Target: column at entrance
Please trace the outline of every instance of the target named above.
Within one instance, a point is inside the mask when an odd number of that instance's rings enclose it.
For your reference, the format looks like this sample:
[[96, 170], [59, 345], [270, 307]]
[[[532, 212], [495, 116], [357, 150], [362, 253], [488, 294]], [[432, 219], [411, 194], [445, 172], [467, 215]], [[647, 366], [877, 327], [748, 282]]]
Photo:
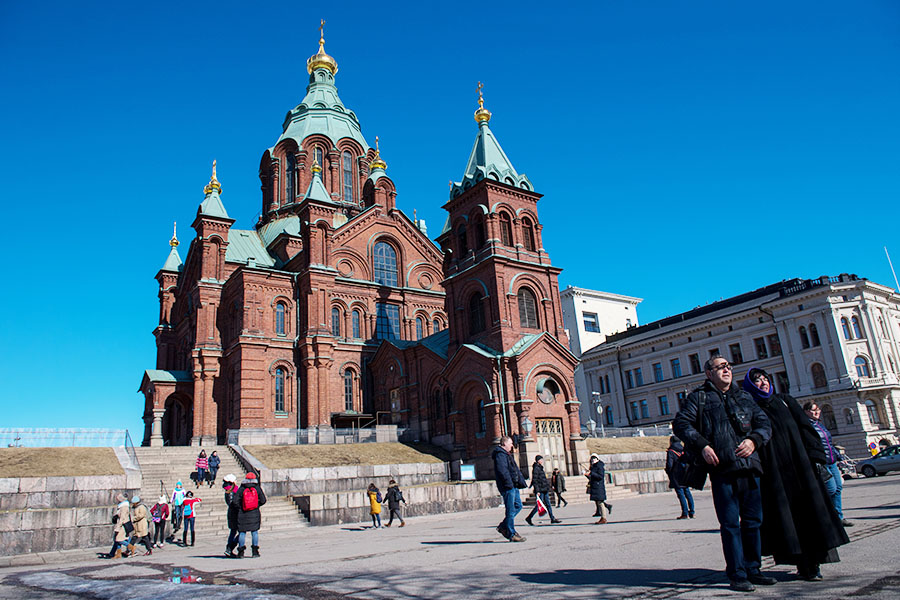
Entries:
[[163, 409], [155, 409], [152, 411], [153, 417], [150, 440], [150, 447], [164, 446], [162, 431], [162, 423], [165, 410]]

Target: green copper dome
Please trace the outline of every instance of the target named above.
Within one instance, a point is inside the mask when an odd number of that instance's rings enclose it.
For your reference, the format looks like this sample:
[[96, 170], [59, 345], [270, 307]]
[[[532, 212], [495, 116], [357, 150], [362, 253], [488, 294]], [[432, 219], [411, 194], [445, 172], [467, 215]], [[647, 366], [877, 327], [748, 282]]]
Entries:
[[532, 186], [526, 175], [518, 173], [505, 153], [488, 125], [490, 114], [483, 107], [478, 109], [487, 115], [479, 119], [480, 114], [476, 112], [476, 120], [479, 125], [479, 130], [468, 161], [464, 175], [461, 181], [453, 183], [450, 193], [450, 198], [455, 198], [480, 181], [487, 178], [526, 190], [533, 191]]
[[361, 132], [359, 122], [354, 112], [345, 107], [339, 97], [332, 72], [328, 68], [318, 67], [311, 73], [306, 95], [302, 102], [288, 113], [283, 124], [283, 132], [276, 143], [276, 145], [285, 139], [293, 139], [301, 146], [304, 139], [313, 134], [321, 134], [329, 138], [335, 146], [340, 139], [351, 138], [360, 145], [364, 153], [370, 149]]

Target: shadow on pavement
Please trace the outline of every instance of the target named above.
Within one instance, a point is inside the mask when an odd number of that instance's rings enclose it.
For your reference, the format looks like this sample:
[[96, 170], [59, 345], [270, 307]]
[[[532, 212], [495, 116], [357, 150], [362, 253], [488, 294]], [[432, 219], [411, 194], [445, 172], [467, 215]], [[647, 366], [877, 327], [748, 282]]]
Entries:
[[649, 569], [608, 569], [586, 570], [572, 569], [530, 573], [511, 573], [523, 582], [539, 584], [569, 585], [573, 586], [590, 585], [650, 587], [694, 587], [699, 584], [704, 585], [728, 586], [723, 571], [700, 569], [673, 569], [669, 570]]
[[467, 540], [449, 541], [451, 540], [443, 541], [426, 541], [420, 543], [423, 545], [454, 545], [477, 544], [509, 543], [508, 541], [501, 538], [494, 540]]

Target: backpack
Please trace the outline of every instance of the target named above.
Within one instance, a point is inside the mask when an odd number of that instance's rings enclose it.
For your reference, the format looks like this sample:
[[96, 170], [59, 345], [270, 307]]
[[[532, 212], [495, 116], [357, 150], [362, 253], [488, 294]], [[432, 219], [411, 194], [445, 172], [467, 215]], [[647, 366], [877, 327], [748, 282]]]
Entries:
[[258, 490], [254, 487], [248, 487], [244, 489], [242, 496], [242, 510], [249, 511], [258, 509], [259, 505]]
[[376, 502], [381, 503], [383, 502], [383, 498], [381, 493], [382, 492], [378, 491], [376, 493]]
[[161, 518], [161, 512], [162, 514], [161, 508], [158, 503], [153, 506], [150, 512], [150, 514], [154, 522], [160, 522]]

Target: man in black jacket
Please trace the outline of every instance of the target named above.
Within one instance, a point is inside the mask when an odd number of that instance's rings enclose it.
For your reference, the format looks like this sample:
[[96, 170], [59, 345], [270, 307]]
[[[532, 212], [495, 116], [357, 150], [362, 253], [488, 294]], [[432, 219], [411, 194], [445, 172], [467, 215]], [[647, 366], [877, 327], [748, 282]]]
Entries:
[[553, 524], [562, 522], [555, 518], [552, 511], [552, 505], [549, 500], [550, 483], [546, 476], [543, 465], [543, 456], [537, 455], [532, 468], [531, 486], [534, 490], [536, 497], [535, 505], [525, 520], [528, 524], [533, 526], [532, 518], [538, 511], [538, 507], [537, 500], [543, 503], [548, 513]]
[[511, 454], [513, 446], [512, 439], [508, 436], [502, 436], [499, 446], [494, 449], [492, 456], [493, 460], [496, 484], [505, 504], [505, 518], [497, 528], [498, 532], [512, 542], [522, 542], [526, 540], [515, 531], [514, 518], [521, 511], [522, 506], [519, 489], [527, 487], [522, 473]]
[[[756, 451], [771, 438], [771, 426], [766, 416], [749, 394], [732, 382], [732, 367], [723, 356], [713, 355], [705, 364], [706, 382], [689, 395], [684, 405], [673, 421], [673, 431], [694, 454], [702, 456], [708, 467], [715, 510], [719, 521], [727, 574], [735, 591], [749, 592], [755, 589], [753, 584], [773, 585], [776, 580], [761, 573], [761, 546], [760, 527], [763, 515], [759, 479], [763, 467]], [[698, 415], [701, 401], [703, 405], [702, 414]]]

